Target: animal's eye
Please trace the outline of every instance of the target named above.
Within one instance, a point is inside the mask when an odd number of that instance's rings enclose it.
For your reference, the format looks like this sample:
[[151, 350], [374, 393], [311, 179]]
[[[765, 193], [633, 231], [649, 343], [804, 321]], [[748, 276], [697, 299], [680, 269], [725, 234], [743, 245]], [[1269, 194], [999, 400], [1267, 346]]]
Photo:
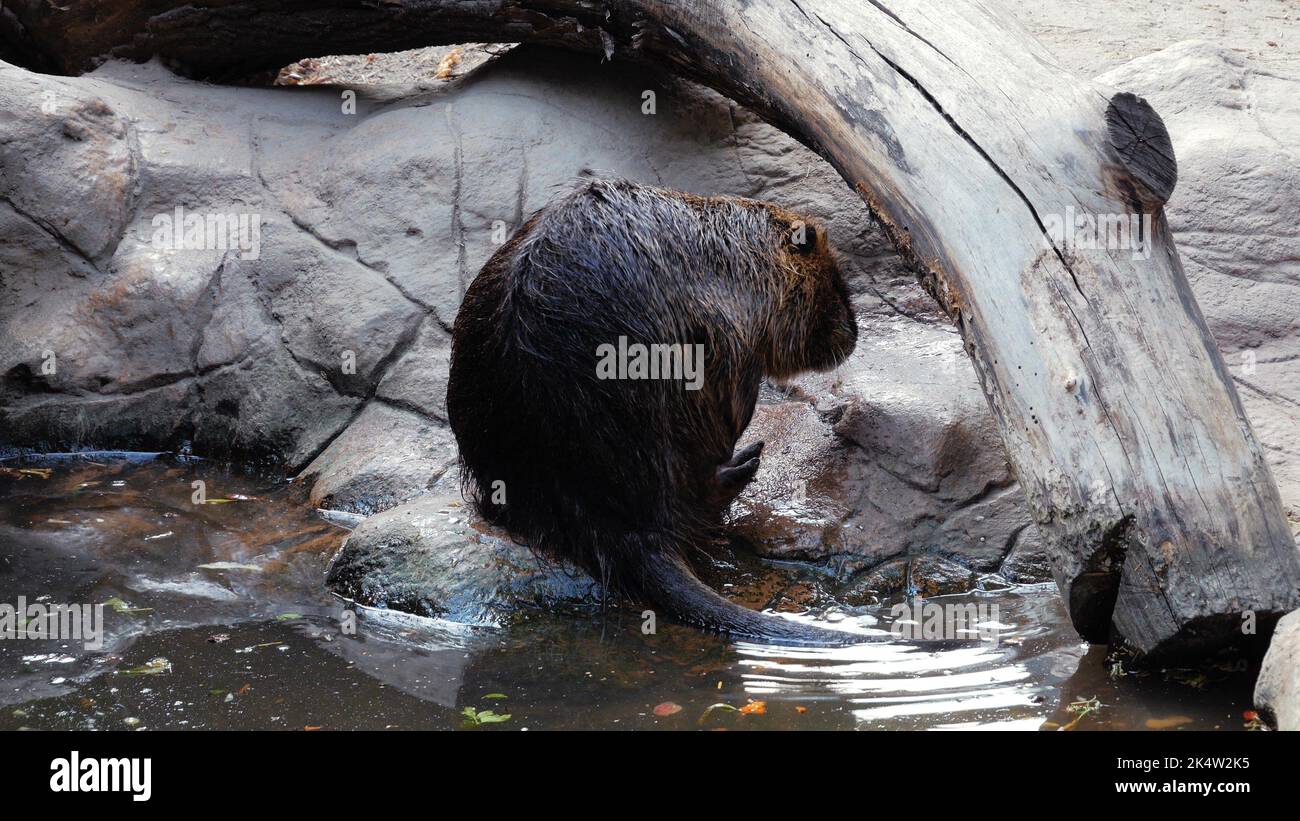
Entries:
[[801, 223], [796, 223], [789, 234], [788, 241], [793, 252], [802, 255], [809, 255], [816, 249], [817, 241], [817, 230], [814, 226]]

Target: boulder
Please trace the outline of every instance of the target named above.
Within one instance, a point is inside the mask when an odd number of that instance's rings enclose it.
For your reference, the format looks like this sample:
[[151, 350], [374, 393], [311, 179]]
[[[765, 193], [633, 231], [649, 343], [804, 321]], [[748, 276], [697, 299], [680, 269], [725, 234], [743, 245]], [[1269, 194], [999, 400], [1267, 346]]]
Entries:
[[1279, 620], [1272, 637], [1257, 680], [1254, 692], [1254, 704], [1269, 723], [1281, 730], [1300, 731], [1300, 611], [1295, 611]]
[[507, 534], [482, 522], [466, 508], [450, 477], [430, 493], [366, 519], [349, 537], [330, 564], [326, 581], [333, 592], [364, 605], [402, 611], [464, 623], [498, 627], [526, 617], [529, 611], [596, 613], [601, 609], [601, 587], [588, 575], [565, 563], [539, 558], [529, 548], [511, 540]]

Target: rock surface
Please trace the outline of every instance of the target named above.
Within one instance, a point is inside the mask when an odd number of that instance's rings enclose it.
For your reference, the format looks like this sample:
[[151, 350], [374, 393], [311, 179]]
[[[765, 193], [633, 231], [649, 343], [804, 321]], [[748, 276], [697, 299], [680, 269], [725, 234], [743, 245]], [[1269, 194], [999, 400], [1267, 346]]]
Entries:
[[[465, 76], [406, 88], [222, 88], [177, 79], [160, 66], [110, 63], [82, 79], [48, 77], [1, 65], [0, 176], [0, 447], [194, 448], [199, 453], [267, 457], [299, 473], [315, 504], [374, 515], [349, 541], [330, 575], [335, 588], [364, 601], [481, 619], [517, 600], [589, 602], [591, 580], [559, 582], [504, 540], [465, 521], [450, 523], [454, 453], [443, 404], [452, 324], [465, 287], [496, 247], [531, 213], [584, 174], [616, 175], [690, 191], [766, 198], [825, 219], [842, 260], [862, 329], [858, 350], [840, 370], [766, 388], [748, 438], [767, 441], [762, 470], [732, 511], [735, 532], [764, 556], [821, 563], [860, 597], [904, 590], [933, 594], [968, 587], [986, 572], [1023, 583], [1049, 575], [988, 409], [955, 333], [894, 254], [859, 200], [824, 162], [747, 111], [702, 88], [576, 57], [520, 47]], [[1180, 162], [1180, 182], [1169, 211], [1189, 276], [1230, 363], [1293, 517], [1300, 506], [1300, 461], [1296, 446], [1300, 320], [1295, 310], [1300, 231], [1288, 218], [1297, 212], [1297, 82], [1253, 69], [1238, 54], [1204, 44], [1181, 44], [1112, 71], [1104, 81], [1149, 97], [1170, 127]], [[238, 248], [160, 248], [154, 219], [179, 207], [189, 212], [256, 215], [262, 228], [255, 258]], [[480, 572], [466, 573], [470, 544], [484, 548]], [[519, 588], [503, 568], [516, 568], [533, 588]], [[645, 90], [655, 91], [655, 114], [642, 113]]]
[[326, 582], [335, 593], [365, 605], [393, 609], [470, 624], [505, 625], [526, 615], [528, 610], [596, 612], [601, 606], [601, 589], [594, 579], [566, 564], [540, 559], [527, 548], [469, 514], [454, 481], [448, 480], [418, 499], [366, 519], [348, 539], [330, 564]]
[[1300, 731], [1300, 611], [1295, 611], [1279, 620], [1264, 659], [1254, 692], [1254, 704], [1280, 730]]

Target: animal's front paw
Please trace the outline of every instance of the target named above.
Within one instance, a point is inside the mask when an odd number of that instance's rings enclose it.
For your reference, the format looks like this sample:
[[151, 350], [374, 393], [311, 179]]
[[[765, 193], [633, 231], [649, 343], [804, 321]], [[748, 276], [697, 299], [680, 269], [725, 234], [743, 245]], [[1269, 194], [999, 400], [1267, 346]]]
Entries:
[[735, 468], [748, 462], [752, 459], [756, 460], [762, 453], [765, 443], [761, 440], [752, 444], [738, 452], [733, 453], [732, 458], [723, 464], [723, 468]]
[[733, 466], [729, 463], [719, 468], [717, 472], [717, 481], [720, 489], [727, 498], [734, 498], [750, 483], [760, 467], [759, 457], [755, 455], [745, 461]]

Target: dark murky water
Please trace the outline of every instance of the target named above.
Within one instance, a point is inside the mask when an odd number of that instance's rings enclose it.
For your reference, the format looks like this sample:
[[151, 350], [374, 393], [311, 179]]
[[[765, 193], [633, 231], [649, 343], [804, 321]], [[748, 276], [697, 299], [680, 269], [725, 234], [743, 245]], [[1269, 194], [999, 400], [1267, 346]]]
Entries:
[[[1014, 587], [929, 601], [997, 606], [998, 642], [892, 642], [829, 650], [799, 650], [733, 642], [663, 623], [655, 636], [641, 635], [639, 620], [614, 615], [604, 623], [538, 614], [514, 629], [471, 627], [373, 610], [352, 614], [322, 589], [324, 567], [347, 532], [303, 505], [288, 484], [194, 460], [93, 454], [0, 463], [0, 604], [104, 604], [104, 645], [95, 651], [79, 642], [17, 637], [0, 640], [0, 729], [247, 729], [409, 729], [474, 727], [482, 729], [1041, 729], [1243, 728], [1254, 670], [1215, 669], [1128, 674], [1108, 668], [1104, 648], [1089, 649], [1070, 628], [1053, 586]], [[885, 606], [853, 616], [874, 629], [887, 629], [889, 609]], [[195, 504], [195, 480], [204, 482], [207, 504]]]

